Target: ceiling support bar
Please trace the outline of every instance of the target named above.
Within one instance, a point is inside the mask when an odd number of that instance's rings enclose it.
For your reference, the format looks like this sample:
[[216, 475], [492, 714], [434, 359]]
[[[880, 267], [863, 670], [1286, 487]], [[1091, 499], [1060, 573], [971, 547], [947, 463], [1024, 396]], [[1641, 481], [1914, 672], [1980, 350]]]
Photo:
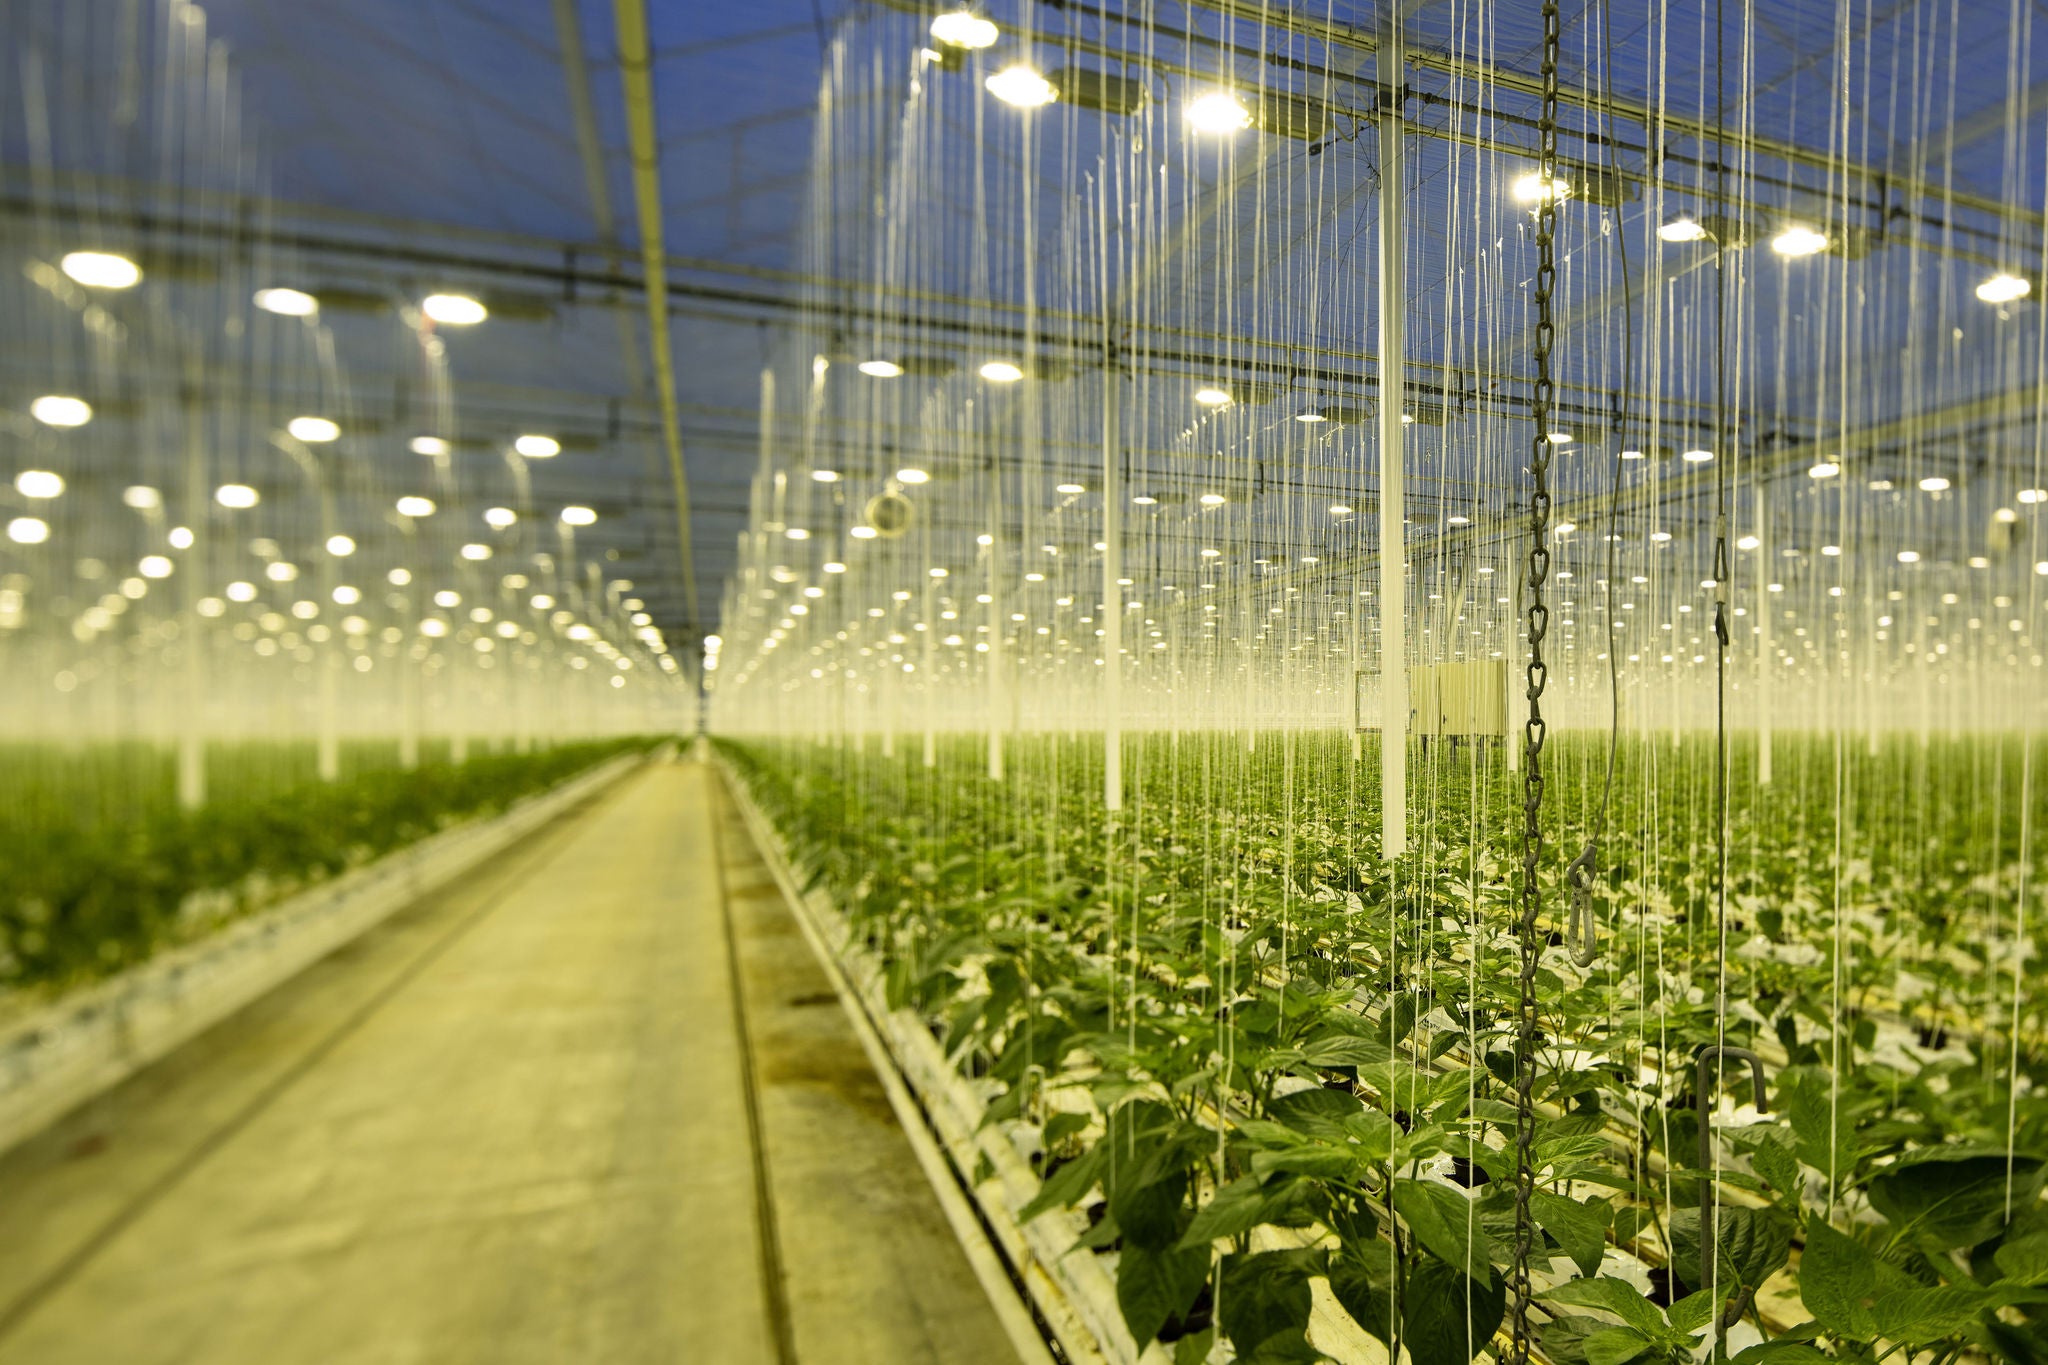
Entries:
[[683, 457], [667, 296], [667, 273], [651, 54], [644, 0], [616, 0], [614, 9], [627, 120], [629, 147], [643, 262], [651, 358], [674, 497], [685, 599], [685, 631], [698, 629], [699, 610], [690, 527], [688, 486]]

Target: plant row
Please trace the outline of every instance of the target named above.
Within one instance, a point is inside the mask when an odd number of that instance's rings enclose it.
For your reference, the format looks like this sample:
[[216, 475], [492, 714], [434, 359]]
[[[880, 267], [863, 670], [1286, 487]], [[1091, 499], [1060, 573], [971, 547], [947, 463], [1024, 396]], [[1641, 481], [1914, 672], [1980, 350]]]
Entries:
[[[959, 1068], [1036, 1151], [1044, 1186], [1034, 1209], [1086, 1208], [1091, 1229], [1072, 1253], [1110, 1257], [1133, 1339], [1165, 1343], [1174, 1360], [1308, 1361], [1312, 1283], [1323, 1279], [1352, 1319], [1418, 1365], [1464, 1365], [1508, 1330], [1515, 1243], [1521, 785], [1493, 753], [1439, 755], [1420, 770], [1408, 855], [1380, 859], [1374, 755], [1352, 760], [1349, 737], [1194, 735], [1131, 739], [1125, 810], [1102, 809], [1099, 749], [1084, 738], [1014, 742], [1005, 782], [988, 780], [978, 744], [942, 743], [934, 767], [849, 746], [759, 742], [725, 749], [802, 864], [886, 965], [890, 1004], [919, 1011]], [[1558, 1365], [1676, 1364], [1709, 1350], [1751, 1364], [1881, 1360], [1901, 1350], [1941, 1364], [1967, 1353], [2032, 1365], [2048, 1361], [2048, 1216], [2039, 1203], [2048, 1128], [2038, 1001], [2025, 971], [2040, 882], [2014, 804], [1967, 799], [1990, 785], [2017, 797], [2016, 746], [2000, 742], [1891, 751], [1846, 782], [1842, 754], [1826, 739], [1780, 741], [1779, 782], [1760, 787], [1736, 754], [1723, 795], [1712, 747], [1625, 749], [1604, 817], [1598, 808], [1605, 743], [1553, 738], [1533, 1058], [1531, 1322], [1538, 1354]], [[1562, 945], [1561, 874], [1595, 829], [1601, 834], [1594, 965], [1576, 968]], [[1743, 1065], [1710, 1067], [1704, 1095], [1692, 1060], [1709, 1046], [1754, 1049], [1769, 1073], [1760, 1093]]]
[[21, 809], [0, 817], [0, 987], [60, 986], [117, 972], [303, 887], [365, 863], [461, 821], [494, 813], [615, 755], [650, 746], [648, 738], [566, 744], [526, 754], [485, 755], [461, 764], [434, 762], [412, 769], [372, 769], [338, 784], [313, 782], [247, 797], [228, 791], [193, 811], [160, 805], [126, 821], [75, 822]]

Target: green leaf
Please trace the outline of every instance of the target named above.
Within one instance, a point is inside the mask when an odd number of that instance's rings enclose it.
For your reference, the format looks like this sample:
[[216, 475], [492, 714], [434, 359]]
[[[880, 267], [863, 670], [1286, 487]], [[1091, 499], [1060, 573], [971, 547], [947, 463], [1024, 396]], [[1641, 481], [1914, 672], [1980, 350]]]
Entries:
[[1214, 1327], [1198, 1333], [1185, 1336], [1174, 1343], [1173, 1358], [1174, 1365], [1204, 1365], [1213, 1347], [1215, 1335]]
[[1878, 1290], [1878, 1261], [1867, 1248], [1817, 1220], [1809, 1220], [1800, 1270], [1799, 1290], [1802, 1302], [1815, 1321], [1834, 1335], [1868, 1341], [1876, 1332], [1870, 1309]]
[[[1723, 1205], [1717, 1212], [1720, 1281], [1731, 1294], [1738, 1285], [1758, 1288], [1789, 1259], [1791, 1228], [1788, 1219], [1776, 1210]], [[1676, 1210], [1669, 1220], [1672, 1265], [1683, 1283], [1695, 1289], [1701, 1288], [1700, 1209], [1696, 1208]]]
[[1063, 1165], [1045, 1181], [1037, 1195], [1018, 1212], [1019, 1223], [1027, 1223], [1051, 1209], [1071, 1206], [1085, 1197], [1098, 1181], [1106, 1161], [1106, 1152], [1103, 1144], [1099, 1143], [1077, 1158]]
[[1391, 1046], [1400, 1043], [1414, 1027], [1420, 1012], [1417, 997], [1412, 994], [1405, 993], [1396, 997], [1376, 1022], [1376, 1036]]
[[1209, 1203], [1200, 1208], [1177, 1245], [1183, 1248], [1204, 1248], [1215, 1239], [1235, 1236], [1269, 1220], [1269, 1216], [1291, 1203], [1296, 1189], [1294, 1182], [1282, 1181], [1269, 1188], [1254, 1176], [1246, 1176], [1219, 1189]]
[[1170, 1317], [1184, 1315], [1205, 1283], [1211, 1263], [1207, 1248], [1159, 1251], [1127, 1244], [1118, 1261], [1116, 1280], [1118, 1302], [1126, 1323], [1140, 1348], [1154, 1339]]
[[1903, 1345], [1921, 1345], [1957, 1335], [1973, 1323], [1995, 1301], [1991, 1292], [1975, 1286], [1924, 1286], [1876, 1257], [1867, 1247], [1815, 1220], [1808, 1225], [1806, 1248], [1801, 1262], [1800, 1293], [1805, 1306], [1819, 1324], [1835, 1334], [1865, 1341], [1879, 1337]]
[[1392, 1244], [1381, 1238], [1362, 1243], [1347, 1243], [1330, 1267], [1329, 1280], [1334, 1297], [1361, 1328], [1390, 1346], [1399, 1334], [1400, 1306], [1396, 1290], [1397, 1275]]
[[1987, 1305], [1987, 1297], [1979, 1288], [1947, 1285], [1879, 1295], [1871, 1306], [1871, 1316], [1878, 1336], [1896, 1342], [1917, 1345], [1953, 1337], [1975, 1322]]
[[1837, 1103], [1831, 1101], [1828, 1085], [1818, 1074], [1810, 1073], [1789, 1078], [1781, 1088], [1780, 1098], [1800, 1161], [1819, 1172], [1841, 1181], [1852, 1174], [1860, 1149], [1855, 1125], [1864, 1107], [1853, 1103], [1845, 1095]]
[[1665, 1316], [1673, 1331], [1686, 1335], [1696, 1333], [1707, 1325], [1714, 1314], [1713, 1291], [1702, 1289], [1675, 1302], [1666, 1310]]
[[1242, 1358], [1249, 1359], [1269, 1349], [1285, 1360], [1289, 1351], [1307, 1352], [1306, 1360], [1317, 1359], [1305, 1336], [1312, 1304], [1309, 1276], [1323, 1272], [1322, 1259], [1311, 1251], [1274, 1251], [1225, 1257], [1222, 1263], [1221, 1288], [1218, 1297], [1221, 1327]]
[[1782, 1130], [1758, 1125], [1755, 1138], [1745, 1143], [1753, 1167], [1771, 1187], [1781, 1193], [1796, 1196], [1802, 1187], [1797, 1159], [1790, 1148], [1776, 1136]]
[[1496, 1277], [1487, 1283], [1478, 1282], [1439, 1262], [1421, 1261], [1412, 1267], [1406, 1287], [1403, 1337], [1412, 1365], [1468, 1365], [1489, 1342], [1506, 1314], [1507, 1291], [1505, 1281]]
[[1606, 1231], [1613, 1209], [1606, 1201], [1593, 1197], [1582, 1204], [1567, 1197], [1542, 1190], [1531, 1192], [1531, 1208], [1540, 1227], [1557, 1241], [1586, 1276], [1597, 1275], [1606, 1246]]
[[1253, 1153], [1250, 1164], [1254, 1174], [1262, 1179], [1275, 1173], [1293, 1173], [1331, 1182], [1344, 1183], [1356, 1180], [1367, 1163], [1363, 1154], [1352, 1148], [1330, 1144], [1303, 1141], [1283, 1149], [1269, 1149]]
[[1042, 1140], [1043, 1146], [1049, 1151], [1068, 1137], [1077, 1135], [1085, 1130], [1091, 1119], [1084, 1113], [1062, 1112], [1053, 1115], [1045, 1124]]
[[1609, 1324], [1601, 1320], [1579, 1315], [1561, 1315], [1553, 1318], [1539, 1329], [1538, 1338], [1544, 1357], [1555, 1365], [1588, 1365], [1585, 1344], [1589, 1336], [1611, 1329]]
[[1834, 1358], [1814, 1347], [1810, 1342], [1779, 1338], [1757, 1343], [1734, 1355], [1728, 1365], [1834, 1365]]
[[1189, 1180], [1187, 1171], [1176, 1170], [1141, 1185], [1137, 1175], [1114, 1181], [1110, 1196], [1110, 1210], [1123, 1230], [1126, 1244], [1158, 1249], [1170, 1247], [1179, 1239]]
[[1359, 1068], [1392, 1060], [1392, 1048], [1385, 1041], [1343, 1033], [1331, 1033], [1302, 1044], [1300, 1051], [1303, 1059], [1311, 1065], [1322, 1068], [1345, 1067]]
[[1356, 1097], [1342, 1091], [1319, 1087], [1275, 1098], [1267, 1108], [1274, 1120], [1300, 1133], [1340, 1142], [1348, 1140], [1351, 1134], [1345, 1126], [1345, 1120], [1361, 1115], [1365, 1108]]
[[1493, 1278], [1489, 1240], [1470, 1201], [1456, 1191], [1435, 1182], [1402, 1179], [1394, 1184], [1393, 1205], [1420, 1244], [1438, 1259], [1483, 1283], [1490, 1284]]
[[1623, 1365], [1643, 1355], [1654, 1347], [1655, 1343], [1641, 1333], [1629, 1328], [1610, 1328], [1592, 1333], [1585, 1338], [1582, 1346], [1588, 1365]]
[[2029, 1286], [2048, 1285], [2048, 1233], [2038, 1233], [2000, 1245], [1994, 1255], [1994, 1262], [2005, 1279]]
[[2008, 1158], [2003, 1151], [1969, 1144], [1922, 1148], [1908, 1153], [1871, 1177], [1866, 1188], [1872, 1204], [1903, 1235], [1940, 1248], [1970, 1246], [1996, 1236], [2005, 1223], [2007, 1208], [2030, 1206], [2041, 1185], [2042, 1162], [2026, 1155], [2013, 1158], [2010, 1194], [2007, 1177]]
[[1602, 1309], [1615, 1315], [1630, 1327], [1648, 1336], [1661, 1336], [1667, 1327], [1663, 1314], [1633, 1286], [1624, 1281], [1608, 1277], [1596, 1277], [1568, 1281], [1540, 1295], [1548, 1302]]

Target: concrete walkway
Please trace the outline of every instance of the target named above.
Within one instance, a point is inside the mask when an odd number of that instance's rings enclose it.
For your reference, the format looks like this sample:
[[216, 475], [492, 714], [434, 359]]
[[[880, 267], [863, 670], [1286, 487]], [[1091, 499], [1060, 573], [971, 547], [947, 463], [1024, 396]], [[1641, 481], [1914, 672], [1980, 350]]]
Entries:
[[[0, 1160], [0, 1365], [307, 1365], [690, 1361], [714, 1365], [1013, 1361], [1015, 1357], [842, 1014], [707, 767], [681, 761], [649, 767], [454, 890], [419, 905]], [[746, 1010], [735, 1012], [729, 912]], [[741, 1024], [754, 1057], [750, 1103]]]

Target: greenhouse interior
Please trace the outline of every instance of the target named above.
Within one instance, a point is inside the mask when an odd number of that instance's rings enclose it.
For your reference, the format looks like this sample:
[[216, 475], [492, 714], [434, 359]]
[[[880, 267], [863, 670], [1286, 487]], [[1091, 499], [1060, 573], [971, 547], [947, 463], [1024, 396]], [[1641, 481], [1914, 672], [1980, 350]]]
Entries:
[[2048, 4], [2035, 0], [360, 0], [14, 0], [0, 79], [0, 427], [0, 1365], [663, 1362], [879, 1365], [2048, 1365], [2048, 671]]

